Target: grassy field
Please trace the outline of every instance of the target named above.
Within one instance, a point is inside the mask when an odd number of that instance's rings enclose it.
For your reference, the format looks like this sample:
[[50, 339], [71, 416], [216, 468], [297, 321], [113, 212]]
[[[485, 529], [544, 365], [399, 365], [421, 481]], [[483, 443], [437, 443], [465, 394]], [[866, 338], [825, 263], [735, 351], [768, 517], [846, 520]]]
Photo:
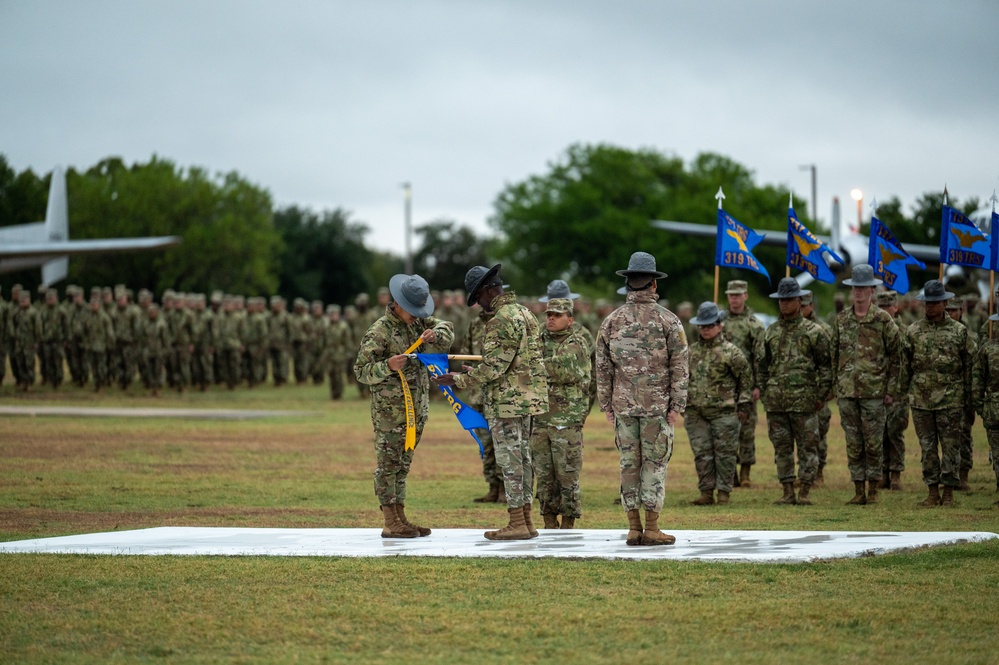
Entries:
[[[760, 565], [675, 562], [544, 561], [209, 557], [136, 557], [0, 555], [0, 661], [5, 662], [626, 662], [837, 663], [847, 661], [969, 663], [999, 661], [999, 543], [994, 541], [864, 559], [796, 565]], [[300, 416], [240, 421], [5, 416], [0, 431], [0, 541], [155, 526], [379, 527], [381, 522], [372, 490], [373, 455], [367, 403], [354, 398], [331, 404], [324, 387], [291, 387], [169, 395], [162, 398], [71, 390], [14, 394], [7, 384], [0, 389], [0, 403], [282, 409], [302, 411]], [[910, 429], [903, 492], [884, 492], [879, 506], [844, 507], [853, 490], [846, 469], [843, 437], [834, 413], [826, 487], [815, 491], [813, 507], [773, 507], [780, 490], [761, 418], [753, 489], [735, 491], [730, 507], [690, 507], [697, 494], [691, 451], [679, 428], [661, 523], [672, 529], [969, 530], [999, 532], [999, 510], [983, 432], [978, 428], [971, 494], [959, 493], [956, 508], [919, 509], [914, 505], [924, 497], [915, 436]], [[437, 401], [410, 476], [409, 514], [432, 527], [496, 528], [506, 522], [504, 507], [470, 502], [485, 491], [476, 447]], [[609, 425], [596, 413], [587, 424], [581, 528], [626, 528], [617, 495], [617, 458]]]

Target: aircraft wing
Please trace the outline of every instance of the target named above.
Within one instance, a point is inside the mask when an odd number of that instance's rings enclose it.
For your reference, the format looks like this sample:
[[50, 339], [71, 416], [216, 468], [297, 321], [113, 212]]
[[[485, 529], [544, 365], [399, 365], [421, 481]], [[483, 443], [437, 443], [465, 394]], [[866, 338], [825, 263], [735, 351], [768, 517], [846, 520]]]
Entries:
[[161, 237], [117, 238], [86, 240], [71, 240], [47, 242], [9, 243], [0, 243], [0, 259], [39, 257], [54, 257], [93, 254], [124, 252], [159, 249], [180, 244], [182, 239], [178, 236], [159, 236]]
[[[661, 220], [652, 220], [650, 223], [653, 227], [682, 234], [705, 237], [715, 237], [717, 233], [717, 226], [713, 225]], [[752, 229], [757, 233], [763, 236], [762, 245], [786, 247], [788, 239], [787, 231], [767, 230]], [[828, 245], [830, 244], [830, 237], [816, 235], [815, 237]]]
[[918, 245], [903, 243], [903, 248], [913, 257], [928, 264], [940, 264], [940, 246]]

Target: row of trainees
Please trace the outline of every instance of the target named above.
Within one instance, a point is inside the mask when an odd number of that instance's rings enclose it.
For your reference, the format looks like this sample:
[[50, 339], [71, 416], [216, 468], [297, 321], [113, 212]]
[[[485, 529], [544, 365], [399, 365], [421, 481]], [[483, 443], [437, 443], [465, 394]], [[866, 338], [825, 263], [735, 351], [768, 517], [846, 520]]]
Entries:
[[[846, 284], [852, 291], [852, 303], [827, 328], [803, 317], [802, 302], [811, 296], [792, 279], [783, 279], [770, 297], [779, 301], [780, 319], [766, 331], [746, 306], [746, 282], [729, 282], [729, 311], [722, 314], [714, 303], [704, 303], [693, 320], [699, 338], [689, 346], [680, 319], [657, 303], [656, 283], [666, 275], [655, 270], [654, 257], [637, 251], [626, 272], [628, 301], [604, 320], [595, 343], [595, 374], [601, 408], [614, 426], [621, 462], [621, 500], [629, 519], [628, 544], [661, 544], [672, 539], [658, 529], [666, 469], [672, 451], [673, 427], [684, 414], [699, 479], [699, 505], [728, 502], [735, 479], [748, 486], [755, 453], [756, 401], [762, 399], [783, 494], [776, 504], [811, 505], [810, 491], [819, 477], [823, 413], [833, 396], [838, 399], [847, 441], [848, 466], [857, 491], [849, 504], [877, 503], [879, 488], [899, 488], [905, 450], [893, 441], [911, 401], [928, 497], [920, 506], [952, 505], [962, 477], [960, 461], [970, 403], [984, 416], [991, 445], [999, 436], [999, 369], [989, 372], [990, 350], [999, 358], [999, 344], [990, 342], [977, 351], [967, 328], [945, 314], [945, 303], [954, 296], [933, 280], [916, 299], [925, 303], [924, 317], [901, 330], [887, 293], [873, 303], [877, 281], [870, 266], [857, 266]], [[491, 539], [533, 537], [530, 513], [535, 479], [545, 526], [572, 528], [580, 514], [578, 477], [582, 462], [582, 424], [587, 412], [587, 345], [573, 330], [571, 297], [548, 300], [545, 329], [538, 331], [513, 294], [504, 291], [497, 267], [471, 269], [466, 280], [470, 306], [479, 303], [484, 326], [480, 365], [435, 379], [443, 385], [483, 389], [482, 407], [490, 424], [496, 472], [483, 465], [490, 492], [478, 501], [506, 500], [511, 524], [485, 536]], [[354, 369], [359, 381], [373, 386], [371, 410], [376, 452], [375, 490], [385, 519], [384, 537], [416, 537], [430, 532], [407, 521], [404, 511], [406, 480], [413, 453], [401, 450], [406, 425], [395, 370], [403, 370], [419, 398], [418, 437], [425, 420], [426, 372], [400, 354], [419, 336], [439, 351], [450, 349], [454, 334], [450, 324], [431, 317], [434, 301], [418, 297], [419, 308], [395, 291], [387, 314], [367, 331]], [[638, 509], [645, 508], [647, 522], [643, 528]], [[396, 276], [422, 284], [419, 276]]]

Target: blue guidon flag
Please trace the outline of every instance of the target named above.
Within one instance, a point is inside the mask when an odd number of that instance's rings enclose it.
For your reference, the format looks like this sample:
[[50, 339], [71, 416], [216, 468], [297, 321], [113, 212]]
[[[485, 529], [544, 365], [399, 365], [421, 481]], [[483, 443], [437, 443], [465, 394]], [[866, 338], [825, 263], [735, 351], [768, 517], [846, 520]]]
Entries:
[[[489, 429], [486, 419], [482, 414], [467, 406], [456, 397], [451, 387], [438, 385], [439, 389], [444, 393], [453, 412], [461, 425], [473, 438], [477, 442], [480, 452], [480, 457], [484, 458], [484, 447], [474, 429]], [[418, 359], [426, 366], [433, 377], [438, 377], [448, 372], [449, 363], [447, 354], [415, 354]]]
[[940, 251], [940, 263], [989, 269], [991, 250], [988, 237], [967, 216], [953, 208], [945, 205], [942, 212], [942, 225]]
[[907, 293], [909, 289], [909, 282], [906, 266], [911, 265], [917, 266], [921, 269], [925, 269], [925, 264], [909, 254], [885, 225], [878, 218], [871, 216], [868, 263], [873, 267], [875, 276], [883, 280], [886, 286], [901, 294]]
[[990, 244], [991, 248], [991, 271], [999, 271], [999, 213], [993, 211], [991, 215], [991, 240]]
[[716, 265], [722, 267], [729, 267], [748, 270], [764, 275], [770, 280], [768, 272], [752, 253], [753, 249], [763, 240], [763, 236], [745, 226], [726, 213], [723, 209], [719, 208], [717, 214], [716, 253]]
[[809, 273], [815, 280], [835, 284], [835, 276], [826, 263], [823, 254], [828, 252], [840, 265], [845, 262], [831, 249], [814, 236], [798, 219], [793, 208], [789, 206], [788, 216], [787, 266]]

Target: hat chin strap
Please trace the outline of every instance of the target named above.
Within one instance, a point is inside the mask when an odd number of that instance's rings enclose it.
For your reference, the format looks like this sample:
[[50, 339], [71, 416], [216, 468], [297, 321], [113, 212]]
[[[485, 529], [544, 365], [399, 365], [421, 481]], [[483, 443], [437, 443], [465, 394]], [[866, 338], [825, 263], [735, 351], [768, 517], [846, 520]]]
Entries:
[[634, 287], [630, 286], [632, 285], [626, 283], [626, 287], [628, 291], [636, 292], [639, 291], [643, 291], [651, 287], [656, 280], [654, 278], [642, 286]]

